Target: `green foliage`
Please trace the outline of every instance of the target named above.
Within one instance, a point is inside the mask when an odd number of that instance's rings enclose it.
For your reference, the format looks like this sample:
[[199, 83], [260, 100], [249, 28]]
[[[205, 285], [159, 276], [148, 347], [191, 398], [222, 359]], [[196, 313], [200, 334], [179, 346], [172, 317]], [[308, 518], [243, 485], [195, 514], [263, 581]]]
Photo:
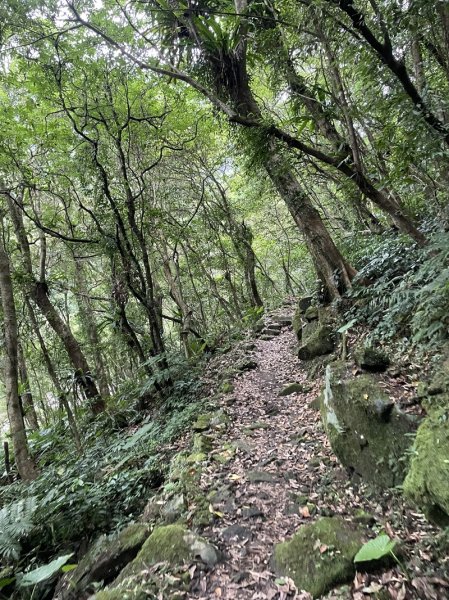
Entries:
[[373, 561], [381, 559], [389, 555], [393, 555], [394, 557], [393, 551], [397, 543], [396, 541], [390, 539], [388, 535], [384, 534], [381, 534], [363, 545], [354, 558], [354, 562], [357, 563]]
[[406, 338], [412, 342], [424, 346], [437, 346], [449, 337], [449, 234], [445, 232], [437, 232], [431, 238], [429, 245], [422, 250], [400, 237], [387, 236], [375, 249], [369, 248], [364, 265], [359, 272], [350, 296], [356, 302], [347, 315], [347, 319], [355, 319], [369, 326], [371, 330], [371, 337], [381, 339]]
[[32, 531], [35, 526], [35, 515], [38, 504], [36, 496], [28, 496], [6, 505], [0, 511], [0, 558], [8, 560], [17, 560], [21, 552], [21, 541], [25, 537]]
[[49, 563], [26, 573], [18, 582], [19, 587], [25, 587], [34, 586], [53, 577], [67, 562], [73, 555], [73, 552], [55, 559]]

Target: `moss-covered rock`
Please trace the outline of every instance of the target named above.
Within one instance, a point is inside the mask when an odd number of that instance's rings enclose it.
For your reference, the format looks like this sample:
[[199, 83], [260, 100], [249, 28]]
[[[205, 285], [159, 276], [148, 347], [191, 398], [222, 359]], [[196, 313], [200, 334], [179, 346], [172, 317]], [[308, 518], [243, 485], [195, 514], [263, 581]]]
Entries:
[[386, 370], [390, 364], [390, 360], [386, 353], [373, 347], [363, 344], [357, 347], [356, 347], [353, 353], [356, 364], [365, 370], [373, 372], [382, 372]]
[[298, 307], [295, 311], [292, 320], [292, 327], [295, 334], [299, 342], [301, 341], [302, 335], [302, 329], [303, 323], [302, 316], [302, 312]]
[[331, 353], [335, 347], [335, 341], [332, 329], [326, 325], [319, 324], [311, 335], [307, 337], [303, 337], [303, 342], [298, 351], [298, 357], [302, 360], [309, 360], [313, 358]]
[[109, 536], [102, 536], [86, 554], [75, 569], [63, 577], [58, 584], [54, 597], [58, 600], [75, 600], [86, 594], [93, 582], [103, 581], [107, 583], [113, 580], [124, 566], [136, 556], [149, 534], [148, 526], [143, 523], [136, 523], [128, 526], [119, 533]]
[[212, 567], [219, 559], [219, 555], [216, 549], [199, 536], [191, 532], [184, 526], [180, 524], [172, 524], [164, 526], [156, 527], [146, 541], [133, 561], [128, 564], [113, 583], [110, 588], [119, 587], [122, 582], [137, 575], [149, 566], [161, 563], [167, 563], [173, 567], [194, 560], [199, 560]]
[[319, 316], [319, 311], [317, 306], [309, 306], [304, 313], [304, 318], [309, 322], [316, 320], [318, 320]]
[[321, 399], [321, 414], [323, 423], [332, 448], [337, 457], [343, 465], [353, 472], [381, 487], [390, 487], [402, 483], [407, 467], [407, 451], [411, 444], [410, 436], [416, 429], [417, 424], [415, 420], [398, 410], [394, 404], [380, 387], [372, 376], [364, 375], [354, 378], [347, 374], [347, 366], [342, 362], [329, 365], [326, 370], [325, 387]]
[[301, 527], [291, 540], [275, 545], [273, 560], [275, 572], [280, 576], [287, 576], [293, 579], [298, 589], [307, 591], [315, 598], [320, 596], [338, 584], [343, 583], [351, 578], [355, 570], [353, 560], [356, 554], [365, 541], [366, 528], [359, 523], [348, 522], [339, 517], [322, 517], [315, 523]]
[[228, 416], [221, 410], [209, 413], [204, 413], [199, 415], [197, 419], [193, 425], [193, 430], [197, 432], [201, 432], [210, 429], [224, 429], [229, 421]]
[[221, 386], [221, 392], [225, 394], [226, 394], [230, 393], [234, 391], [234, 386], [232, 382], [230, 381], [224, 381]]
[[413, 456], [408, 474], [404, 482], [404, 494], [421, 508], [430, 520], [442, 526], [449, 526], [449, 520], [449, 394], [444, 394], [419, 427], [415, 441]]
[[277, 395], [281, 397], [286, 396], [293, 394], [303, 393], [308, 390], [311, 389], [307, 387], [300, 383], [290, 383], [286, 385], [285, 385]]
[[204, 434], [198, 433], [194, 435], [193, 442], [193, 450], [196, 452], [202, 452], [208, 454], [212, 450], [213, 444], [213, 437]]

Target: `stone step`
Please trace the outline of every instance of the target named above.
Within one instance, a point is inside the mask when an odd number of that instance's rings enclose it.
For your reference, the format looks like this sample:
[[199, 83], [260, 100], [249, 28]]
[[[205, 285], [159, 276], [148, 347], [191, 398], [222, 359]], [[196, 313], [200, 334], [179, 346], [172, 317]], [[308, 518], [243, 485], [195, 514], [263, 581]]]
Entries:
[[283, 326], [287, 326], [292, 324], [292, 317], [288, 315], [272, 315], [271, 317], [272, 321], [279, 324]]
[[269, 328], [274, 330], [278, 330], [280, 331], [283, 327], [282, 323], [275, 322], [271, 321], [266, 321], [265, 324], [265, 328]]
[[262, 332], [261, 331], [262, 335], [271, 335], [272, 337], [276, 337], [280, 335], [281, 331], [277, 329], [266, 328]]
[[274, 339], [275, 339], [276, 335], [262, 334], [259, 339], [263, 340], [264, 341], [270, 341]]

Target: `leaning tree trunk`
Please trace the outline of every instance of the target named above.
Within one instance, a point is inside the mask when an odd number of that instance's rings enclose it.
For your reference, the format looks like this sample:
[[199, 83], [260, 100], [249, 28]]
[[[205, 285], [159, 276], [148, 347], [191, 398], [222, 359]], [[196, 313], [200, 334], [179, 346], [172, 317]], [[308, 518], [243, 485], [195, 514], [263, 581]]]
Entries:
[[266, 155], [265, 166], [278, 192], [285, 202], [293, 218], [304, 238], [318, 276], [324, 288], [324, 294], [327, 300], [338, 298], [346, 290], [351, 287], [351, 281], [356, 273], [355, 269], [345, 260], [333, 241], [322, 220], [318, 211], [313, 205], [309, 197], [303, 190], [285, 158], [278, 151], [274, 150]]
[[40, 239], [41, 243], [40, 280], [36, 280], [34, 276], [29, 243], [24, 224], [20, 205], [22, 200], [18, 202], [8, 195], [7, 200], [16, 235], [21, 249], [24, 266], [30, 281], [28, 293], [39, 308], [51, 327], [62, 342], [72, 364], [79, 383], [91, 405], [92, 411], [97, 414], [103, 411], [105, 407], [104, 401], [99, 394], [88, 364], [79, 344], [69, 327], [56, 310], [48, 296], [48, 287], [45, 281], [45, 236], [41, 235]]
[[70, 429], [72, 433], [77, 450], [81, 453], [82, 449], [81, 440], [75, 417], [69, 403], [67, 396], [62, 387], [59, 381], [49, 353], [47, 347], [40, 331], [38, 323], [32, 306], [30, 301], [27, 297], [25, 300], [32, 327], [35, 335], [38, 340], [43, 358], [50, 378], [56, 390], [60, 404], [66, 412]]
[[105, 409], [105, 404], [98, 391], [94, 380], [91, 374], [90, 368], [78, 342], [74, 336], [70, 328], [58, 313], [49, 299], [47, 287], [45, 283], [36, 282], [33, 287], [32, 294], [32, 298], [52, 328], [63, 344], [71, 362], [75, 369], [75, 373], [78, 382], [86, 397], [90, 401], [92, 410], [96, 415]]
[[5, 362], [5, 381], [7, 410], [16, 463], [20, 477], [25, 481], [35, 479], [38, 473], [37, 469], [29, 454], [25, 429], [18, 389], [18, 349], [17, 322], [9, 260], [4, 249], [0, 243], [0, 289], [3, 311]]

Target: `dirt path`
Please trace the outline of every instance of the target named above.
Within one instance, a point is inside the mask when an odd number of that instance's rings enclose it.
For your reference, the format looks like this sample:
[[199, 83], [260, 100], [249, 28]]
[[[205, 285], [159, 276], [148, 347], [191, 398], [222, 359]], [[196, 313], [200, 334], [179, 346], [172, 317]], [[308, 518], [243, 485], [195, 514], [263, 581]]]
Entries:
[[[211, 501], [211, 509], [217, 513], [216, 523], [202, 532], [223, 552], [225, 560], [213, 569], [195, 573], [189, 598], [253, 599], [311, 598], [308, 594], [295, 593], [294, 586], [278, 581], [269, 566], [274, 544], [290, 537], [301, 524], [308, 523], [318, 516], [351, 515], [362, 508], [377, 517], [387, 530], [413, 545], [429, 534], [430, 528], [419, 515], [403, 509], [400, 501], [389, 493], [378, 493], [370, 499], [364, 486], [352, 484], [332, 453], [321, 425], [319, 411], [309, 406], [319, 393], [320, 379], [308, 383], [305, 370], [293, 353], [295, 343], [294, 334], [285, 328], [279, 336], [267, 341], [259, 340], [253, 353], [258, 367], [234, 378], [234, 392], [223, 399], [231, 421], [226, 431], [214, 441], [217, 450], [231, 444], [238, 449], [232, 459], [223, 465], [212, 460], [203, 471], [201, 486], [205, 495], [215, 488], [219, 491]], [[416, 596], [402, 594], [405, 589], [404, 578], [398, 571], [388, 571], [391, 582], [382, 583], [380, 574], [380, 583], [388, 588], [392, 598], [411, 598]], [[307, 391], [282, 397], [277, 396], [284, 385], [291, 382], [303, 383]], [[370, 598], [370, 594], [346, 591], [340, 598]], [[370, 576], [360, 576], [360, 589], [366, 586]]]

